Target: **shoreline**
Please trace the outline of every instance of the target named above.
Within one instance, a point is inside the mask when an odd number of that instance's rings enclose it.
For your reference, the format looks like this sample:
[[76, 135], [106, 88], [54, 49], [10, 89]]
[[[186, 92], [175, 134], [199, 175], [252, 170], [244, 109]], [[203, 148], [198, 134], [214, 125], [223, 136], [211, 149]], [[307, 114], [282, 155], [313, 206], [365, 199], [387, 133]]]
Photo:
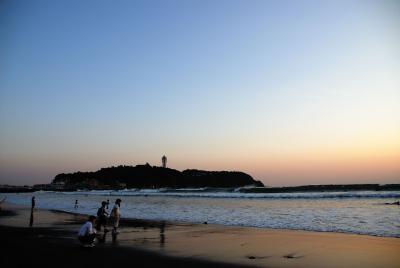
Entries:
[[[400, 260], [398, 253], [400, 249], [400, 239], [389, 237], [381, 237], [353, 234], [258, 228], [254, 227], [238, 227], [162, 221], [130, 220], [125, 219], [121, 224], [121, 233], [116, 241], [109, 238], [104, 243], [96, 245], [94, 251], [123, 252], [128, 256], [132, 254], [139, 254], [142, 261], [146, 264], [147, 258], [173, 258], [175, 266], [183, 265], [189, 261], [193, 267], [223, 267], [223, 265], [242, 267], [254, 266], [261, 267], [360, 267], [398, 267]], [[35, 209], [35, 222], [32, 228], [27, 227], [30, 209], [22, 206], [14, 206], [6, 203], [0, 219], [0, 229], [13, 237], [17, 235], [16, 245], [10, 243], [7, 238], [4, 245], [18, 250], [17, 245], [29, 237], [32, 232], [37, 236], [26, 246], [31, 250], [35, 251], [35, 243], [45, 237], [54, 236], [51, 242], [80, 254], [76, 234], [81, 223], [85, 221], [87, 215], [67, 212]], [[149, 267], [163, 267], [162, 263], [152, 263]], [[15, 215], [3, 215], [4, 211], [14, 211]], [[8, 265], [3, 267], [12, 267]]]
[[[237, 225], [221, 224], [209, 223], [206, 221], [204, 222], [182, 221], [165, 220], [157, 219], [148, 219], [126, 218], [121, 218], [120, 222], [122, 225], [135, 226], [142, 225], [140, 224], [159, 226], [162, 224], [175, 225], [185, 225], [189, 226], [194, 225], [203, 225], [206, 222], [206, 224], [206, 225], [211, 226], [226, 228], [241, 228], [248, 229], [277, 231], [300, 232], [320, 233], [333, 234], [340, 234], [362, 236], [370, 237], [387, 238], [392, 238], [399, 239], [400, 236], [394, 236], [374, 234], [358, 233], [354, 232], [340, 231], [328, 231], [296, 228], [266, 227], [253, 226]], [[68, 210], [54, 209], [49, 209], [37, 208], [43, 210], [45, 210], [57, 213], [74, 215], [75, 216], [82, 216], [86, 217], [90, 215], [95, 215], [95, 211], [91, 214], [79, 213]], [[7, 202], [7, 201], [3, 203], [6, 204], [17, 207], [25, 208], [25, 209], [29, 208], [28, 206], [15, 204]], [[386, 204], [382, 203], [381, 205], [394, 205], [392, 204]]]

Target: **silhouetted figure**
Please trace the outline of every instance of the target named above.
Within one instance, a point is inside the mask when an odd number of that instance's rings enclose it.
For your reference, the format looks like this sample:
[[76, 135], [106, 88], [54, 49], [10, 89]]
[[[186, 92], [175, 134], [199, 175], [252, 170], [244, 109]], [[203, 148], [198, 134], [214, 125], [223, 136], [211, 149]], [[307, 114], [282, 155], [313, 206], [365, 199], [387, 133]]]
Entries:
[[104, 226], [104, 232], [108, 232], [108, 230], [106, 227], [107, 223], [107, 219], [108, 213], [105, 208], [106, 206], [106, 202], [104, 201], [102, 201], [101, 207], [98, 209], [97, 214], [97, 224], [96, 228], [98, 232], [99, 231], [101, 230], [101, 226]]
[[110, 204], [109, 199], [107, 199], [106, 208], [108, 211], [109, 207], [109, 202]]
[[81, 243], [84, 246], [94, 247], [94, 242], [96, 235], [96, 231], [93, 227], [96, 221], [96, 216], [89, 216], [89, 218], [87, 222], [83, 225], [81, 227], [78, 234], [78, 239]]
[[74, 208], [77, 209], [79, 207], [78, 200], [75, 200], [75, 204]]
[[113, 208], [110, 215], [110, 219], [113, 225], [113, 230], [112, 235], [117, 234], [119, 233], [117, 229], [118, 229], [119, 225], [120, 217], [120, 205], [122, 201], [121, 199], [117, 199]]
[[35, 196], [33, 196], [31, 200], [31, 210], [30, 219], [29, 226], [32, 227], [33, 225], [34, 220], [34, 216], [33, 214], [36, 203], [35, 202]]

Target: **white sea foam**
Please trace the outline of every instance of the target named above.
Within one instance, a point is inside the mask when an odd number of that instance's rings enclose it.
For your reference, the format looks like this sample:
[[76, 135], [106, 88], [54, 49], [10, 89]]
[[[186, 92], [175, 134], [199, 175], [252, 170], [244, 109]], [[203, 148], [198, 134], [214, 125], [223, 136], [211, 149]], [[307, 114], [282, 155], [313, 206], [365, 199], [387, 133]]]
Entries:
[[66, 192], [62, 192], [63, 194], [76, 195], [86, 194], [88, 195], [133, 196], [158, 196], [181, 197], [217, 198], [245, 198], [268, 199], [320, 199], [343, 198], [400, 198], [400, 191], [363, 191], [341, 192], [307, 192], [285, 193], [243, 193], [236, 189], [225, 191], [221, 189], [218, 191], [206, 188], [188, 189], [171, 189], [163, 188], [161, 189], [128, 189], [116, 191], [114, 190], [96, 190], [88, 191]]

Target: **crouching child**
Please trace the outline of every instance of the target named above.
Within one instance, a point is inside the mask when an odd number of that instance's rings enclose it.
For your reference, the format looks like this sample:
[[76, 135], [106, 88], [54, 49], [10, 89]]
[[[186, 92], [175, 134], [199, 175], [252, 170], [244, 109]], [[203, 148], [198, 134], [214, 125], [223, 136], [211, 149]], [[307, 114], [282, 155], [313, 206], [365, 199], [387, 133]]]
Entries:
[[96, 229], [94, 228], [93, 227], [96, 221], [96, 216], [90, 216], [87, 222], [81, 226], [80, 231], [79, 229], [78, 239], [83, 246], [88, 247], [93, 247], [94, 245], [94, 241], [96, 237]]

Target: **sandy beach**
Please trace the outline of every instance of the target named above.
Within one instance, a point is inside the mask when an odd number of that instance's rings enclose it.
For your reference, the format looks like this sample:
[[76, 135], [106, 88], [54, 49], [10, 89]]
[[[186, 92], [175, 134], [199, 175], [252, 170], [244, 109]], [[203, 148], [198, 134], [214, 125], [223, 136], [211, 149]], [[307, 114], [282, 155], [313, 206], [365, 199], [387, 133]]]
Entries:
[[43, 266], [52, 266], [56, 263], [63, 267], [82, 267], [90, 264], [99, 265], [126, 265], [130, 263], [144, 267], [161, 267], [167, 265], [178, 267], [230, 267], [234, 266], [243, 267], [249, 266], [268, 267], [400, 267], [400, 239], [348, 234], [299, 231], [258, 228], [231, 227], [215, 225], [133, 220], [122, 220], [121, 225], [121, 232], [114, 241], [109, 234], [104, 243], [98, 243], [95, 248], [87, 249], [80, 248], [76, 235], [78, 229], [88, 216], [47, 210], [34, 210], [34, 225], [29, 228], [30, 208], [5, 204], [1, 213], [0, 221], [2, 240], [5, 247], [4, 256], [15, 256], [15, 252], [20, 253], [20, 257], [1, 258], [1, 267], [19, 267], [25, 264], [37, 264]]

